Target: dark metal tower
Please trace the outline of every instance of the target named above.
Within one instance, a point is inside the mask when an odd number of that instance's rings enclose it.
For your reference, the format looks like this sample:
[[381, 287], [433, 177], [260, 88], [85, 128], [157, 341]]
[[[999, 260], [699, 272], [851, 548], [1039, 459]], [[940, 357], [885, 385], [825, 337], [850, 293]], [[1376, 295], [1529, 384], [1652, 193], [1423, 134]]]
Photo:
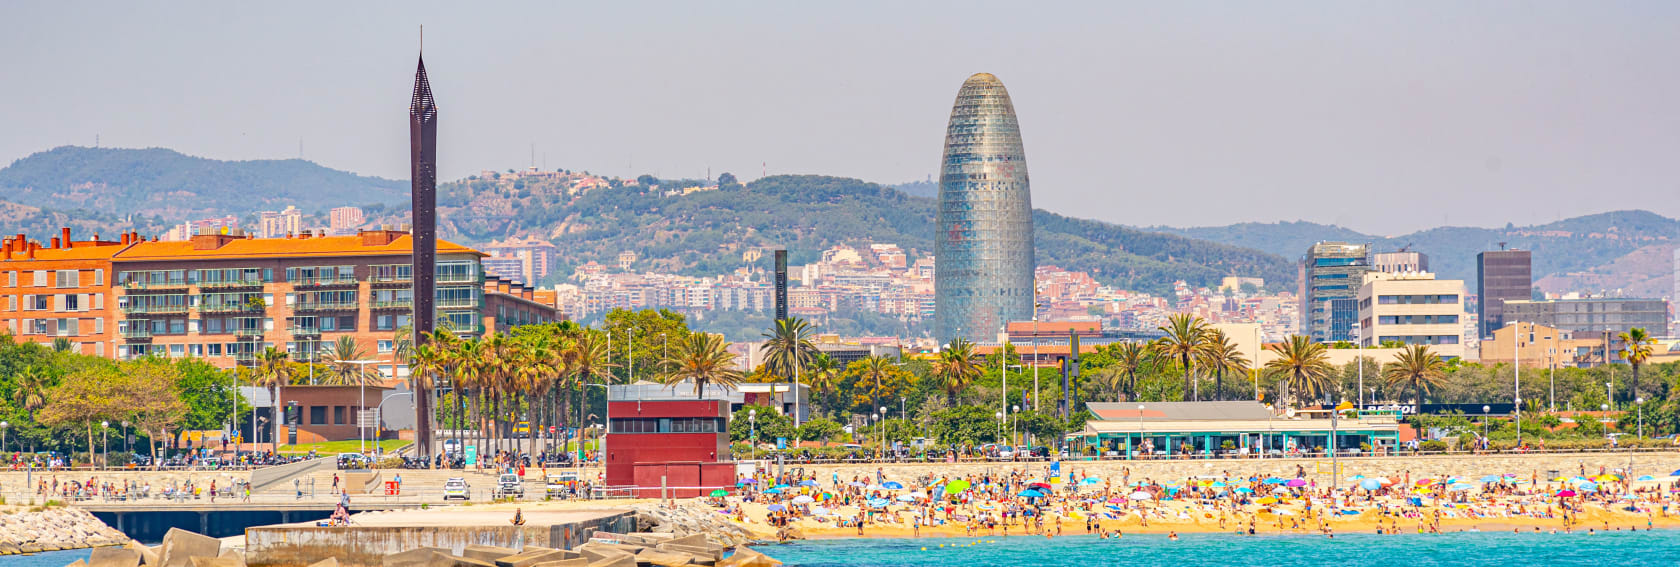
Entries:
[[[411, 150], [411, 189], [413, 306], [412, 326], [415, 334], [413, 345], [422, 344], [435, 325], [436, 231], [436, 156], [437, 110], [421, 56], [417, 70], [409, 115]], [[416, 442], [423, 457], [431, 452], [431, 388], [427, 385], [415, 397], [416, 425]]]

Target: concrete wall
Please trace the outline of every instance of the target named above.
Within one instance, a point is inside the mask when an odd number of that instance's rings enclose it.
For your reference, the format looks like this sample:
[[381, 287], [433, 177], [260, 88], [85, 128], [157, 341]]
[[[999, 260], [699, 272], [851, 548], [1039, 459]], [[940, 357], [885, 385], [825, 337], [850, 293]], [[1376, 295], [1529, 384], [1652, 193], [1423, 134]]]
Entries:
[[468, 526], [358, 527], [325, 527], [290, 525], [251, 528], [246, 531], [247, 564], [251, 566], [303, 566], [328, 558], [337, 558], [339, 565], [346, 567], [381, 567], [385, 555], [423, 547], [442, 547], [458, 555], [467, 545], [492, 545], [521, 550], [526, 546], [538, 546], [562, 549], [570, 549], [587, 541], [590, 535], [597, 531], [624, 533], [637, 531], [634, 512], [625, 513], [573, 523], [548, 526], [478, 525]]

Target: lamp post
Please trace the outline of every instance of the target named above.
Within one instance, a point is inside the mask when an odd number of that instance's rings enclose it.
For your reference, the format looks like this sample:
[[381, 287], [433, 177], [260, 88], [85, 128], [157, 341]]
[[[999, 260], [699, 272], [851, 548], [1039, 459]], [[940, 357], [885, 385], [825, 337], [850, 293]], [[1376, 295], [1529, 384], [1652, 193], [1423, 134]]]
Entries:
[[1484, 434], [1483, 438], [1485, 444], [1488, 437], [1488, 425], [1489, 415], [1491, 411], [1491, 407], [1485, 404], [1482, 409], [1484, 413], [1482, 419], [1484, 426]]
[[756, 460], [756, 409], [749, 409], [749, 422], [750, 432], [749, 436], [750, 450], [750, 457], [752, 460]]
[[[358, 434], [360, 443], [360, 451], [364, 456], [367, 452], [366, 447], [366, 420], [365, 391], [366, 379], [365, 368], [367, 364], [375, 364], [381, 362], [374, 360], [350, 360], [346, 361], [338, 361], [344, 364], [358, 364], [360, 375], [358, 381], [360, 389], [357, 419]], [[416, 420], [425, 419], [427, 416], [416, 416]]]
[[885, 452], [887, 444], [887, 436], [884, 422], [887, 416], [888, 408], [882, 405], [879, 409], [880, 418], [878, 421], [879, 428], [881, 429], [881, 439], [883, 456]]
[[1613, 393], [1613, 378], [1611, 382], [1606, 382], [1607, 394], [1607, 401], [1605, 411], [1608, 411], [1608, 406], [1613, 406], [1614, 402]]
[[1357, 360], [1358, 374], [1358, 400], [1360, 408], [1364, 406], [1363, 369], [1363, 351], [1365, 340], [1364, 334], [1363, 321], [1356, 321], [1353, 327], [1359, 331]]
[[1638, 419], [1638, 432], [1637, 434], [1639, 439], [1643, 440], [1643, 430], [1642, 411], [1642, 407], [1644, 400], [1641, 396], [1636, 399], [1636, 408]]
[[108, 468], [108, 437], [109, 421], [101, 421], [102, 433], [102, 449], [101, 466], [107, 468]]
[[1519, 450], [1522, 446], [1521, 413], [1522, 408], [1521, 406], [1522, 400], [1519, 396], [1514, 399], [1514, 407], [1513, 414], [1516, 427], [1516, 445]]
[[1010, 437], [1012, 445], [1019, 445], [1020, 443], [1016, 441], [1018, 426], [1018, 421], [1019, 407], [1018, 405], [1011, 408], [1016, 412], [1010, 421]]
[[[1605, 418], [1609, 409], [1609, 404], [1601, 404], [1601, 410], [1605, 415], [1600, 416], [1599, 420], [1602, 426], [1605, 421]], [[1610, 438], [1609, 432], [1607, 427], [1605, 427], [1605, 438], [1608, 439]]]
[[998, 411], [1000, 412], [995, 412], [995, 416], [998, 421], [998, 437], [1001, 439], [1003, 436], [1003, 428], [1004, 416], [1002, 411]]
[[5, 452], [5, 444], [6, 434], [10, 424], [6, 421], [0, 421], [0, 453]]
[[1134, 455], [1141, 453], [1143, 444], [1146, 439], [1143, 420], [1143, 413], [1145, 409], [1145, 405], [1140, 403], [1137, 407], [1138, 411], [1137, 413], [1139, 425], [1139, 442], [1137, 448], [1133, 450]]
[[[1266, 408], [1268, 415], [1268, 429], [1266, 435], [1263, 436], [1261, 445], [1260, 458], [1264, 460], [1269, 449], [1269, 439], [1272, 435], [1273, 422], [1272, 421], [1275, 415], [1275, 408], [1270, 404], [1266, 404]], [[1141, 425], [1141, 415], [1140, 417], [1140, 427]]]

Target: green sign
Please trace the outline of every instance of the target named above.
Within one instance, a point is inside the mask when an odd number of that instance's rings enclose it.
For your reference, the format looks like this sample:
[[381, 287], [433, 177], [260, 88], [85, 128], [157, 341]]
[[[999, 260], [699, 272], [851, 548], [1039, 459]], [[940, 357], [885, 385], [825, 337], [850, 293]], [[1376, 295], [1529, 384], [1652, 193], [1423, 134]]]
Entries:
[[469, 445], [465, 447], [465, 464], [469, 466], [476, 465], [477, 463], [477, 449], [475, 445]]

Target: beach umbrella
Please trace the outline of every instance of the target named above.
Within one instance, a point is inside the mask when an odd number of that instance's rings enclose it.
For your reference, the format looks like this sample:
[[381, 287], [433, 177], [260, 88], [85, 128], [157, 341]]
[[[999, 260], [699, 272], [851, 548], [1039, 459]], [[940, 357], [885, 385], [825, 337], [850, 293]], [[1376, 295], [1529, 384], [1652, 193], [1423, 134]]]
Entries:
[[916, 498], [908, 494], [896, 496], [896, 500], [903, 502], [915, 502]]
[[1385, 477], [1380, 477], [1374, 477], [1379, 483], [1385, 486], [1393, 485], [1395, 482]]
[[1287, 494], [1290, 492], [1288, 488], [1280, 487], [1273, 488], [1272, 493], [1277, 494]]
[[873, 508], [883, 508], [889, 505], [890, 501], [883, 499], [872, 499], [868, 501], [869, 506]]
[[1576, 492], [1568, 489], [1564, 489], [1556, 493], [1556, 496], [1561, 497], [1571, 497], [1578, 496]]
[[864, 487], [867, 485], [858, 481], [853, 481], [847, 484], [853, 487]]
[[1680, 469], [1676, 469], [1678, 470], [1673, 471], [1669, 476], [1680, 476]]
[[780, 504], [772, 504], [766, 508], [771, 512], [781, 511], [785, 511], [786, 507]]
[[813, 480], [807, 479], [800, 482], [798, 486], [815, 487], [819, 484]]
[[1621, 478], [1615, 475], [1605, 474], [1607, 475], [1600, 475], [1592, 479], [1598, 482], [1613, 482], [1621, 480]]
[[811, 510], [811, 515], [816, 516], [825, 516], [829, 514], [829, 510], [827, 508], [820, 506], [812, 506], [810, 510]]
[[742, 479], [737, 482], [737, 486], [745, 486], [751, 484], [756, 484], [756, 480], [749, 478], [747, 479]]
[[1560, 477], [1562, 476], [1550, 479], [1550, 481], [1555, 482], [1565, 482], [1569, 480], [1567, 477]]
[[1458, 483], [1450, 485], [1448, 489], [1451, 491], [1465, 491], [1473, 489], [1474, 485], [1467, 483]]
[[1080, 484], [1085, 485], [1093, 485], [1101, 483], [1101, 479], [1097, 477], [1086, 477], [1080, 481]]
[[899, 490], [905, 488], [901, 483], [894, 481], [890, 481], [882, 484], [883, 487], [890, 490]]
[[1306, 485], [1308, 483], [1303, 479], [1296, 478], [1298, 479], [1292, 479], [1286, 482], [1284, 486], [1293, 487], [1301, 487]]
[[1233, 491], [1239, 493], [1253, 493], [1254, 491], [1247, 487], [1238, 487]]
[[783, 492], [778, 488], [772, 488], [764, 491], [765, 494], [779, 494]]
[[1137, 501], [1149, 500], [1153, 498], [1151, 494], [1142, 491], [1138, 491], [1131, 494], [1127, 497], [1132, 500]]
[[1378, 480], [1368, 478], [1361, 481], [1359, 485], [1362, 488], [1369, 491], [1373, 491], [1382, 488], [1382, 484]]
[[1209, 487], [1214, 488], [1225, 488], [1227, 485], [1223, 482], [1217, 482], [1217, 481], [1208, 485]]
[[722, 489], [718, 489], [711, 492], [710, 496], [715, 498], [719, 498], [728, 496], [728, 492]]
[[1577, 486], [1577, 490], [1584, 492], [1594, 492], [1598, 490], [1598, 485], [1593, 483], [1585, 483]]
[[1050, 485], [1040, 482], [1029, 484], [1029, 488], [1038, 489], [1047, 492], [1051, 491], [1052, 487]]
[[1044, 496], [1044, 494], [1036, 490], [1032, 489], [1028, 489], [1020, 492], [1017, 495], [1021, 497], [1030, 498], [1040, 498]]
[[802, 495], [796, 497], [792, 499], [792, 503], [797, 504], [809, 504], [815, 501], [811, 496], [806, 495]]
[[1433, 479], [1426, 478], [1415, 481], [1415, 486], [1426, 486], [1430, 485], [1434, 483]]
[[1638, 481], [1650, 481], [1657, 480], [1653, 476], [1649, 475], [1644, 475], [1637, 478]]
[[1479, 481], [1485, 483], [1497, 482], [1501, 480], [1501, 477], [1493, 475], [1487, 475], [1480, 478]]
[[1284, 484], [1286, 481], [1283, 479], [1275, 477], [1271, 477], [1262, 481], [1262, 484], [1273, 485]]
[[969, 482], [964, 480], [958, 480], [947, 484], [944, 489], [944, 493], [948, 495], [958, 494], [966, 490], [971, 486]]
[[1350, 480], [1362, 480], [1367, 477], [1357, 474], [1350, 477]]

